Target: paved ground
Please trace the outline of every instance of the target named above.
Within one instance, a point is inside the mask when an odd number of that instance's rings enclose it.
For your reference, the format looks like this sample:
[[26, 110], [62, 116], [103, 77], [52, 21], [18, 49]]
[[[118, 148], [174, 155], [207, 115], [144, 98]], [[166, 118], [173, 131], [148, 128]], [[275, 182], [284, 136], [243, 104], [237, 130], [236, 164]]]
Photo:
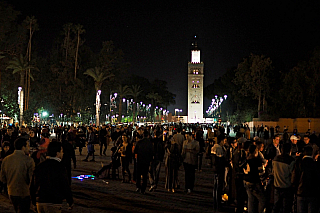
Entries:
[[[62, 212], [92, 213], [91, 212], [99, 213], [106, 212], [195, 212], [213, 212], [212, 203], [212, 179], [213, 175], [212, 171], [207, 165], [204, 158], [202, 172], [197, 172], [196, 177], [195, 190], [192, 194], [188, 195], [184, 192], [184, 174], [183, 167], [180, 168], [179, 175], [181, 185], [181, 189], [176, 191], [175, 193], [169, 192], [164, 188], [165, 180], [164, 164], [162, 164], [158, 189], [154, 192], [147, 192], [145, 195], [135, 192], [135, 184], [123, 183], [119, 180], [98, 179], [92, 180], [85, 180], [81, 181], [73, 178], [72, 187], [75, 205], [72, 211], [68, 211], [66, 203]], [[96, 162], [86, 162], [82, 161], [85, 157], [84, 155], [80, 156], [78, 151], [76, 151], [77, 163], [77, 168], [71, 172], [73, 176], [85, 174], [91, 174], [91, 170], [98, 171], [101, 167], [101, 162], [106, 165], [110, 160], [110, 150], [111, 146], [108, 146], [107, 156], [96, 156]], [[0, 212], [5, 213], [9, 213], [14, 212], [9, 200], [4, 195], [0, 194]], [[234, 212], [233, 208], [227, 207], [224, 212]], [[96, 144], [96, 153], [99, 153], [99, 146]], [[133, 171], [133, 165], [130, 165], [130, 170]], [[86, 154], [86, 147], [82, 152]]]

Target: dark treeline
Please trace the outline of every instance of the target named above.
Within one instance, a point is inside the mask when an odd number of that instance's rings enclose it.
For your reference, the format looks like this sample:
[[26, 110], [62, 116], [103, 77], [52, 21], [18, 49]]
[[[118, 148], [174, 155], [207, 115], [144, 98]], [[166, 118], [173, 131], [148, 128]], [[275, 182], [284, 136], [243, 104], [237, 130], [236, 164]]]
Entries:
[[273, 63], [272, 59], [262, 55], [251, 54], [235, 67], [230, 69], [221, 77], [215, 80], [213, 84], [209, 85], [205, 90], [205, 96], [211, 100], [216, 95], [221, 96], [228, 95], [228, 99], [223, 104], [221, 116], [225, 121], [227, 119], [233, 123], [251, 121], [253, 117], [257, 117], [263, 120], [275, 120], [281, 117], [293, 118], [314, 117], [320, 117], [320, 48], [315, 48], [306, 61], [297, 62], [296, 66], [288, 70], [281, 69], [279, 65]]
[[[133, 99], [134, 102], [141, 102], [152, 105], [150, 111], [152, 116], [156, 106], [166, 108], [171, 104], [175, 104], [175, 95], [168, 91], [167, 82], [157, 79], [152, 82], [142, 76], [129, 75], [130, 65], [125, 59], [122, 51], [116, 48], [113, 42], [106, 39], [102, 44], [100, 51], [94, 53], [85, 41], [85, 30], [81, 24], [67, 23], [61, 27], [61, 33], [57, 35], [50, 49], [43, 49], [39, 41], [47, 39], [37, 37], [37, 31], [42, 29], [38, 25], [36, 17], [30, 16], [21, 21], [20, 12], [15, 10], [12, 6], [4, 2], [0, 2], [0, 94], [2, 102], [2, 111], [10, 117], [19, 116], [19, 108], [17, 101], [18, 87], [22, 87], [24, 94], [24, 109], [23, 118], [26, 123], [30, 123], [34, 113], [46, 110], [57, 116], [62, 114], [71, 121], [78, 121], [77, 113], [81, 113], [81, 120], [86, 121], [95, 116], [96, 91], [101, 89], [101, 122], [105, 121], [107, 113], [110, 113], [110, 94], [117, 93], [117, 108], [113, 109], [115, 113], [123, 114], [122, 98]], [[139, 110], [133, 104], [131, 117], [133, 113], [139, 114]], [[44, 52], [48, 54], [39, 54]]]

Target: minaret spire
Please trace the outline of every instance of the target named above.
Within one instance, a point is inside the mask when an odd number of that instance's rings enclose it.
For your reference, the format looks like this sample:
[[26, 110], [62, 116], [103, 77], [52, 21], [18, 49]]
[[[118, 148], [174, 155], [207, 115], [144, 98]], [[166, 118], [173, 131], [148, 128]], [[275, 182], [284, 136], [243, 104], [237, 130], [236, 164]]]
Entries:
[[198, 50], [197, 41], [197, 37], [195, 34], [194, 39], [194, 43], [193, 41], [192, 45], [193, 47], [194, 45], [193, 50]]
[[203, 107], [204, 101], [203, 103], [204, 92], [203, 94], [204, 86], [204, 64], [205, 63], [201, 62], [200, 55], [200, 49], [198, 48], [197, 41], [197, 36], [194, 36], [192, 43], [191, 52], [191, 62], [188, 63], [188, 123], [203, 123], [204, 119], [203, 118]]
[[194, 63], [200, 63], [200, 50], [198, 49], [197, 42], [197, 36], [194, 36], [194, 41], [192, 43], [193, 49], [192, 47], [191, 54], [191, 62]]
[[198, 50], [197, 43], [197, 36], [195, 34], [194, 39], [194, 50]]

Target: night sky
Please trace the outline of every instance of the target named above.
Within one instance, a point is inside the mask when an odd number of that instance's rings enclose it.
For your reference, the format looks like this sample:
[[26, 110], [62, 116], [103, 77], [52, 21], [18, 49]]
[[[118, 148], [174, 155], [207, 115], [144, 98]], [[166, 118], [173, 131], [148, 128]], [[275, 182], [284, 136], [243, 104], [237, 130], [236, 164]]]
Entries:
[[[176, 100], [176, 105], [169, 108], [172, 113], [175, 108], [182, 108], [185, 115], [187, 108], [187, 64], [190, 60], [191, 44], [196, 34], [198, 39], [198, 46], [201, 51], [201, 59], [204, 63], [205, 81], [206, 86], [210, 84], [225, 73], [227, 69], [234, 67], [251, 53], [258, 54], [263, 54], [269, 57], [283, 69], [289, 69], [296, 65], [299, 60], [305, 60], [310, 53], [315, 47], [320, 45], [320, 1], [290, 1], [286, 0], [276, 1], [185, 1], [178, 2], [164, 1], [85, 1], [24, 1], [12, 0], [7, 2], [13, 5], [17, 11], [22, 11], [21, 19], [34, 15], [38, 21], [40, 31], [36, 32], [33, 38], [44, 47], [50, 48], [54, 39], [58, 36], [64, 24], [70, 22], [83, 25], [86, 32], [84, 36], [86, 42], [96, 53], [100, 50], [103, 41], [113, 40], [117, 49], [122, 49], [125, 55], [125, 60], [132, 64], [129, 72], [146, 77], [151, 80], [157, 78], [168, 82], [169, 90], [177, 95]], [[204, 104], [205, 111], [210, 102]]]

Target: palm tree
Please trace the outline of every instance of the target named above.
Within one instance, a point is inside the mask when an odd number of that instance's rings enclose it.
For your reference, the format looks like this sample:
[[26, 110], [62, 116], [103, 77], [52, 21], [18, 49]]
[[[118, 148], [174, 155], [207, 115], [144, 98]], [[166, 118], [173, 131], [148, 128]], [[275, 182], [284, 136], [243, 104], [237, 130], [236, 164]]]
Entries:
[[101, 88], [103, 83], [108, 79], [114, 76], [112, 73], [108, 73], [100, 69], [102, 68], [99, 67], [94, 67], [96, 68], [92, 68], [85, 70], [87, 71], [83, 73], [93, 78], [95, 86], [96, 96], [96, 126], [98, 126], [100, 125], [99, 121], [100, 111], [100, 102]]
[[64, 49], [65, 47], [65, 60], [66, 62], [68, 61], [68, 57], [69, 51], [68, 53], [70, 46], [70, 38], [71, 30], [73, 25], [72, 23], [68, 23], [64, 25], [63, 28], [65, 35], [63, 46]]
[[[24, 20], [27, 29], [29, 30], [29, 39], [27, 51], [28, 59], [29, 64], [31, 61], [31, 57], [32, 37], [35, 31], [38, 30], [38, 26], [37, 21], [34, 16], [30, 17], [28, 15], [25, 21]], [[25, 110], [28, 109], [29, 102], [30, 86], [30, 78], [31, 72], [30, 67], [27, 71], [26, 69], [26, 84], [25, 84], [27, 92], [26, 99]]]
[[85, 30], [84, 30], [82, 25], [79, 24], [74, 27], [74, 31], [77, 36], [77, 43], [75, 57], [75, 74], [74, 79], [76, 79], [76, 76], [78, 64], [78, 55], [80, 43], [80, 34], [86, 33], [85, 32]]
[[[137, 102], [138, 95], [139, 96], [142, 92], [141, 88], [140, 90], [140, 85], [132, 85], [131, 89], [130, 87], [129, 90], [129, 95], [133, 96], [133, 102]], [[136, 104], [133, 104], [133, 125], [135, 121], [135, 114], [136, 108]]]
[[[0, 71], [0, 98], [1, 96], [1, 69]], [[0, 52], [0, 59], [4, 58], [6, 56], [1, 55], [4, 53], [2, 52]]]
[[122, 102], [123, 98], [125, 98], [129, 93], [130, 95], [130, 90], [128, 86], [127, 85], [123, 86], [121, 84], [118, 88], [118, 94], [120, 102], [119, 103], [119, 111], [118, 122], [121, 123], [122, 117], [122, 106], [123, 100]]
[[[9, 65], [6, 68], [6, 70], [11, 69], [13, 70], [13, 74], [18, 73], [20, 73], [20, 85], [19, 85], [22, 89], [21, 91], [23, 95], [25, 88], [25, 74], [27, 70], [32, 69], [37, 69], [37, 68], [29, 64], [27, 60], [24, 58], [22, 54], [20, 54], [20, 57], [14, 57], [13, 60], [9, 61]], [[22, 125], [23, 119], [23, 108], [20, 108], [20, 125]], [[30, 72], [30, 77], [33, 81], [34, 79], [33, 77]], [[22, 101], [23, 103], [23, 100]]]

